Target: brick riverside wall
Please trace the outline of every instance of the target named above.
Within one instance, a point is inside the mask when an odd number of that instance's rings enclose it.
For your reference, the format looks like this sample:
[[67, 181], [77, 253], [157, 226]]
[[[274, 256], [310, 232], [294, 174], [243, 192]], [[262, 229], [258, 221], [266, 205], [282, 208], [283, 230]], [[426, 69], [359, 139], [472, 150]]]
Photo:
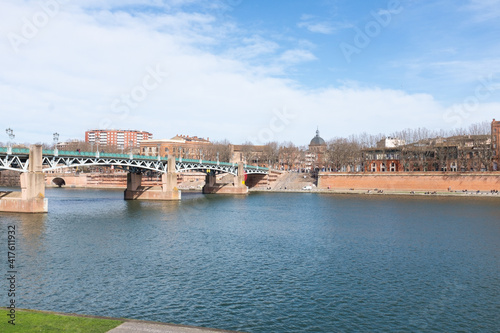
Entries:
[[13, 171], [9, 170], [4, 170], [0, 171], [0, 186], [13, 187], [20, 187], [20, 172]]
[[[74, 187], [83, 188], [87, 187], [118, 188], [126, 188], [127, 184], [127, 173], [113, 173], [109, 174], [103, 173], [82, 173], [78, 175], [72, 174], [50, 173], [45, 176], [45, 182], [46, 186], [53, 187], [57, 186], [53, 182], [53, 178], [62, 178], [66, 183], [65, 187]], [[183, 182], [189, 184], [198, 180], [205, 181], [205, 173], [179, 173], [177, 183], [180, 184]], [[161, 186], [161, 178], [157, 179], [154, 175], [153, 177], [143, 176], [142, 181], [142, 186]]]
[[403, 172], [393, 173], [361, 173], [357, 174], [335, 173], [323, 173], [319, 173], [318, 186], [319, 189], [345, 189], [366, 190], [373, 189], [415, 191], [448, 191], [449, 187], [453, 191], [460, 191], [464, 190], [475, 191], [479, 190], [481, 191], [500, 190], [500, 173], [489, 172], [479, 173], [458, 173], [428, 172], [422, 173], [418, 172], [412, 173]]

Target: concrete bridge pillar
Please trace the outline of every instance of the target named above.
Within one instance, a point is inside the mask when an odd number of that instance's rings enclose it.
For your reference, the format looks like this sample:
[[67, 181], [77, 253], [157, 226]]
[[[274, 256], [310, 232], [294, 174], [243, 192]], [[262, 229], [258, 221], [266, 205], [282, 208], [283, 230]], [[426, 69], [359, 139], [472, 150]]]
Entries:
[[130, 173], [128, 173], [127, 176], [127, 191], [137, 191], [141, 187], [142, 179], [142, 174]]
[[233, 179], [233, 184], [216, 184], [216, 176], [209, 173], [206, 178], [206, 183], [203, 189], [203, 193], [208, 194], [248, 194], [248, 189], [245, 184], [244, 175], [244, 169], [241, 163], [238, 166], [238, 175], [235, 175]]
[[211, 172], [207, 174], [206, 179], [206, 185], [210, 187], [211, 187], [215, 186], [216, 182], [216, 175]]
[[141, 185], [142, 175], [129, 173], [127, 176], [127, 188], [124, 193], [125, 200], [156, 200], [160, 201], [181, 200], [181, 191], [178, 190], [177, 185], [177, 174], [175, 171], [175, 159], [173, 156], [169, 156], [167, 167], [167, 173], [162, 175], [162, 183], [161, 187], [146, 187]]
[[245, 175], [244, 168], [242, 163], [241, 162], [238, 166], [238, 175], [236, 176], [235, 177], [234, 185], [237, 187], [242, 187], [246, 188], [245, 181]]
[[19, 192], [12, 192], [4, 195], [0, 201], [0, 211], [30, 213], [44, 213], [48, 212], [48, 201], [45, 197], [45, 176], [42, 171], [42, 145], [30, 145], [28, 172], [21, 173], [20, 177], [21, 187], [21, 196], [18, 195]]
[[175, 170], [175, 157], [171, 156], [169, 156], [167, 164], [167, 173], [162, 174], [162, 191], [165, 192], [174, 191], [178, 191], [177, 186], [177, 174]]

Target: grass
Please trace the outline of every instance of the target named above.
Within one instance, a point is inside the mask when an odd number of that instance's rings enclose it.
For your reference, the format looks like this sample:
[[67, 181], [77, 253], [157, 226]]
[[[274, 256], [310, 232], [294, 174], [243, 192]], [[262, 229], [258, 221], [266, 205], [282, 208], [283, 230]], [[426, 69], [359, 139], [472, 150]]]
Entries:
[[120, 325], [124, 321], [105, 319], [74, 316], [68, 316], [31, 310], [16, 310], [15, 326], [8, 323], [9, 319], [8, 312], [5, 308], [0, 308], [0, 332], [4, 333], [13, 332], [64, 332], [95, 333], [106, 332]]

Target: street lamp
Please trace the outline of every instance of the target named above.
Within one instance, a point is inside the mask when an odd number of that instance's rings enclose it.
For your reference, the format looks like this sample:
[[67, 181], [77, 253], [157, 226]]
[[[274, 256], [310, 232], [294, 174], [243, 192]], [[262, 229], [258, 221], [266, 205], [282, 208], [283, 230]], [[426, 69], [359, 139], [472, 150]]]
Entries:
[[217, 152], [217, 165], [219, 165], [219, 152]]
[[99, 148], [100, 138], [100, 134], [98, 133], [95, 134], [96, 148], [96, 156], [98, 159], [99, 155]]
[[132, 144], [133, 146], [133, 141], [131, 140], [129, 141], [130, 153], [130, 159], [133, 159], [133, 148]]
[[161, 145], [159, 142], [157, 145], [157, 152], [158, 156], [157, 157], [159, 162], [161, 160], [160, 151]]
[[6, 129], [6, 132], [9, 137], [8, 147], [7, 154], [12, 154], [12, 141], [15, 137], [14, 133], [13, 135], [13, 130], [11, 128], [7, 128], [9, 129]]
[[59, 138], [59, 134], [56, 132], [57, 133], [53, 133], [54, 149], [54, 156], [58, 156], [58, 150], [57, 146]]

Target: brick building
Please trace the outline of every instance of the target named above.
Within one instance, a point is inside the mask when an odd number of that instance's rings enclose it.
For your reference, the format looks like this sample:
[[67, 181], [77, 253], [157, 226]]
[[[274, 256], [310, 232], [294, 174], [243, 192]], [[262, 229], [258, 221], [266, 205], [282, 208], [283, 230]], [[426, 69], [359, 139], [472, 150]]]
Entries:
[[267, 166], [268, 162], [265, 155], [265, 146], [261, 145], [234, 145], [230, 144], [229, 146], [230, 150], [231, 162], [237, 163], [241, 162], [252, 165], [257, 163], [262, 166]]
[[364, 172], [392, 172], [405, 171], [400, 163], [401, 146], [405, 144], [405, 141], [397, 138], [388, 137], [379, 141], [376, 148], [365, 149], [363, 152], [363, 156], [365, 160], [364, 167]]
[[494, 118], [491, 125], [491, 132], [492, 154], [492, 161], [493, 167], [492, 165], [492, 170], [497, 171], [499, 170], [500, 160], [500, 121], [496, 121]]
[[140, 154], [148, 156], [158, 156], [158, 151], [162, 157], [165, 157], [171, 155], [175, 157], [180, 157], [188, 159], [196, 159], [203, 158], [204, 152], [206, 149], [212, 145], [208, 138], [200, 138], [196, 136], [191, 137], [186, 135], [177, 135], [170, 139], [148, 140], [143, 140], [140, 144]]
[[401, 141], [394, 145], [387, 145], [380, 141], [376, 148], [363, 149], [364, 167], [364, 172], [439, 171], [450, 171], [457, 172], [498, 170], [498, 145], [494, 142], [499, 140], [500, 122], [493, 121], [491, 135], [466, 135], [447, 137], [440, 137], [421, 140], [413, 143], [407, 144]]
[[149, 140], [153, 138], [153, 134], [148, 132], [143, 131], [131, 130], [101, 130], [97, 129], [95, 130], [90, 130], [85, 132], [85, 142], [92, 144], [98, 144], [104, 146], [116, 146], [117, 148], [126, 149], [130, 147], [139, 147], [140, 143], [145, 140]]

